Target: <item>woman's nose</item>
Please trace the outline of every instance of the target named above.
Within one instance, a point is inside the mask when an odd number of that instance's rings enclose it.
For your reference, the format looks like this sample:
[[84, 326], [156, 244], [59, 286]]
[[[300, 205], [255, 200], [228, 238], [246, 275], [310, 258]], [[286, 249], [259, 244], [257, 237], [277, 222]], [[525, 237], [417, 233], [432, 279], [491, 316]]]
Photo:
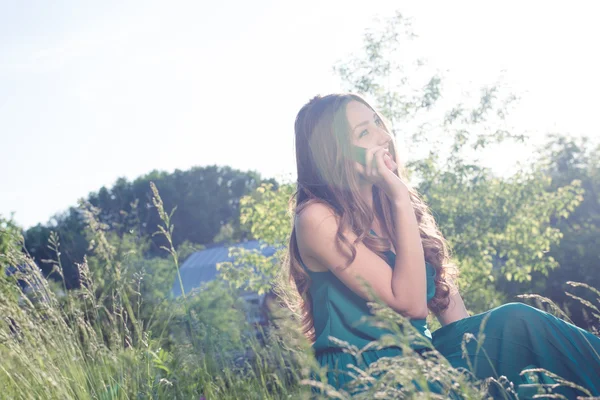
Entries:
[[386, 131], [382, 129], [380, 129], [380, 137], [378, 141], [380, 146], [384, 146], [388, 144], [392, 141], [392, 136]]

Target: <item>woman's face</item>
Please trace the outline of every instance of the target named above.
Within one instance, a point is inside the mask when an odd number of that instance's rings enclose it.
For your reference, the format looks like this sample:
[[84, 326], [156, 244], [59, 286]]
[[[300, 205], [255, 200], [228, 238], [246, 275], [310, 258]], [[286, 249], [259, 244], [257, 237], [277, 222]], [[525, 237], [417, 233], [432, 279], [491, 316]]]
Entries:
[[350, 131], [349, 141], [352, 148], [352, 159], [356, 161], [355, 168], [356, 172], [361, 176], [368, 174], [371, 168], [366, 165], [375, 161], [374, 154], [380, 153], [383, 148], [387, 154], [384, 159], [388, 168], [395, 170], [398, 166], [393, 162], [394, 158], [390, 152], [392, 137], [386, 130], [383, 123], [377, 114], [373, 110], [363, 103], [359, 101], [350, 101], [346, 107], [346, 113]]
[[389, 146], [392, 139], [391, 135], [385, 130], [383, 123], [376, 113], [363, 103], [353, 100], [348, 103], [346, 107], [346, 112], [347, 118], [350, 128], [350, 144], [365, 148], [371, 148], [377, 146]]

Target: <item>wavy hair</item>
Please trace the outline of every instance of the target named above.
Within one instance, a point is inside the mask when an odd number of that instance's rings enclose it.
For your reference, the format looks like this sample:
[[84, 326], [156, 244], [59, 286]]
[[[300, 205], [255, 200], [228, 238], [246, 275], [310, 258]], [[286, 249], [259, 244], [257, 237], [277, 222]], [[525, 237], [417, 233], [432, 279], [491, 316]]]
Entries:
[[[300, 109], [295, 122], [295, 140], [297, 167], [297, 189], [290, 203], [294, 217], [312, 202], [321, 202], [333, 209], [338, 219], [337, 241], [340, 248], [346, 248], [351, 255], [347, 265], [351, 264], [356, 255], [356, 243], [363, 242], [370, 249], [385, 259], [384, 252], [391, 249], [391, 242], [387, 239], [370, 235], [370, 227], [377, 216], [382, 223], [383, 233], [388, 237], [395, 237], [395, 227], [392, 223], [392, 204], [385, 192], [373, 185], [373, 210], [369, 207], [359, 194], [359, 178], [354, 167], [354, 161], [349, 157], [351, 146], [349, 135], [350, 129], [346, 114], [346, 105], [352, 101], [362, 102], [385, 121], [363, 98], [355, 94], [331, 94], [326, 96], [316, 96]], [[447, 245], [428, 207], [414, 188], [407, 184], [412, 205], [418, 222], [425, 258], [436, 270], [435, 286], [436, 290], [435, 296], [427, 305], [432, 312], [438, 313], [448, 308], [450, 289], [457, 274], [456, 266], [451, 262]], [[312, 300], [309, 292], [310, 278], [302, 265], [296, 238], [296, 232], [293, 226], [290, 239], [286, 265], [289, 269], [289, 282], [295, 290], [291, 299], [287, 301], [288, 305], [301, 319], [303, 332], [310, 340], [314, 340], [314, 328], [312, 312]], [[355, 243], [351, 243], [342, 233], [349, 228], [358, 236]], [[397, 157], [395, 144], [392, 140], [390, 151], [397, 164], [401, 165]], [[403, 166], [394, 172], [406, 182]], [[384, 121], [384, 128], [389, 131]]]

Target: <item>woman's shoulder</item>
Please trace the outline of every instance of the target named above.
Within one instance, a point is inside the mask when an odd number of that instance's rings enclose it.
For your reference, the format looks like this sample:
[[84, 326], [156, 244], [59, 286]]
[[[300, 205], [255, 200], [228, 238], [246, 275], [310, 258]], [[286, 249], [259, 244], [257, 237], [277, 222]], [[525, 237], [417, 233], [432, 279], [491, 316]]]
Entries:
[[332, 206], [322, 201], [309, 201], [297, 210], [295, 221], [296, 225], [304, 226], [308, 225], [311, 226], [322, 223], [324, 220], [331, 219], [333, 220], [328, 222], [337, 224], [337, 215]]
[[331, 252], [331, 249], [335, 247], [336, 238], [338, 227], [338, 219], [335, 212], [332, 207], [323, 202], [312, 202], [303, 206], [301, 210], [296, 213], [295, 222], [296, 239], [300, 254], [308, 269], [317, 272], [329, 270], [322, 262], [322, 255]]
[[333, 208], [329, 205], [323, 202], [313, 202], [304, 205], [296, 214], [295, 221], [296, 236], [308, 243], [313, 243], [336, 237], [338, 226], [338, 218]]

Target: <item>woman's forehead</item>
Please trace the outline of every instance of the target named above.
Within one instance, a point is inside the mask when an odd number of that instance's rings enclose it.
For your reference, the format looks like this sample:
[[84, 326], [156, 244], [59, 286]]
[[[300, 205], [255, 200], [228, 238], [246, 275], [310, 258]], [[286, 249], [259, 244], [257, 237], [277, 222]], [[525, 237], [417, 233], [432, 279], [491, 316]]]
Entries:
[[374, 114], [373, 110], [363, 103], [355, 100], [352, 100], [347, 104], [346, 109], [346, 113], [349, 125], [353, 127], [359, 124], [372, 119]]

